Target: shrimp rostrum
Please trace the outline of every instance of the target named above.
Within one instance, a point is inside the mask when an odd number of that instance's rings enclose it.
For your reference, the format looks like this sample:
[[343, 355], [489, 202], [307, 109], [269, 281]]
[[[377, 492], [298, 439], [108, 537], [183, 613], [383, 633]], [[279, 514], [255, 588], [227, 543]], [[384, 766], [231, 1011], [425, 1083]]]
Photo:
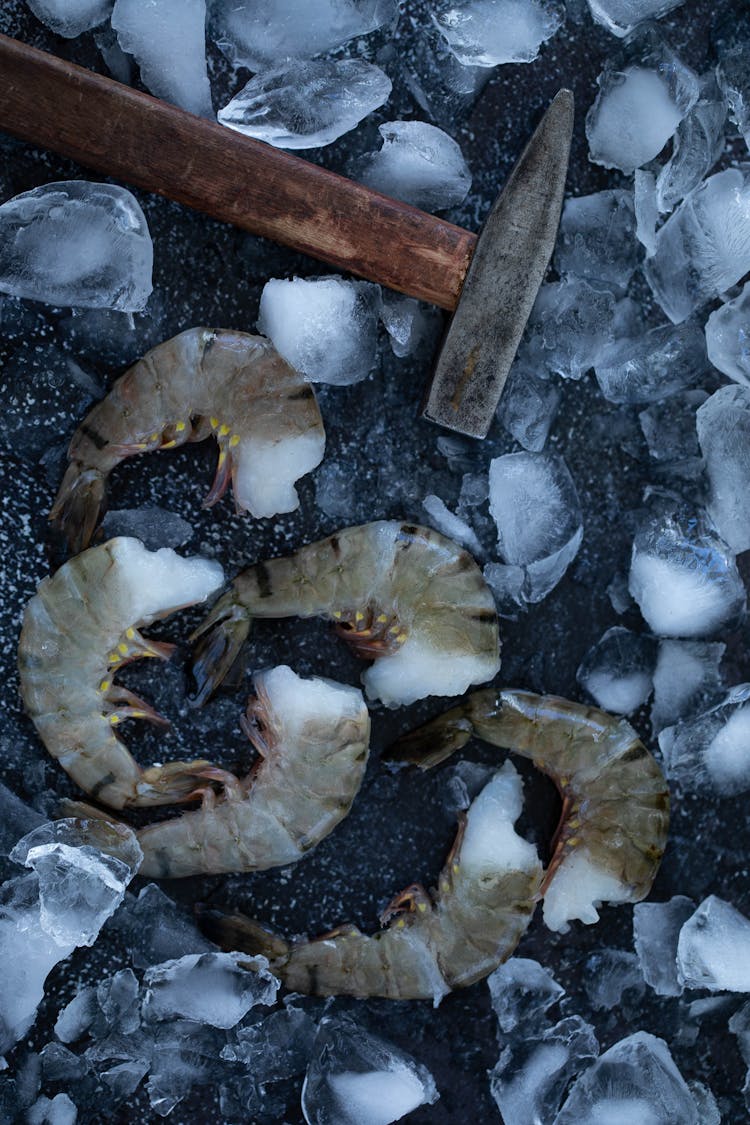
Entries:
[[237, 509], [261, 517], [295, 510], [299, 502], [293, 483], [321, 463], [326, 437], [312, 386], [280, 357], [268, 340], [241, 332], [195, 327], [157, 345], [115, 382], [108, 394], [88, 414], [72, 438], [68, 455], [70, 463], [49, 517], [66, 533], [72, 552], [78, 552], [87, 547], [103, 512], [108, 474], [126, 457], [153, 450], [168, 449], [214, 435], [220, 448], [216, 476], [204, 506], [210, 506], [222, 496], [231, 480]]
[[321, 541], [304, 546], [292, 555], [258, 563], [241, 572], [193, 636], [199, 638], [193, 664], [198, 704], [208, 698], [233, 666], [247, 638], [253, 618], [322, 617], [335, 622], [336, 630], [358, 656], [376, 661], [362, 676], [368, 696], [390, 705], [410, 703], [429, 694], [455, 695], [492, 678], [499, 669], [499, 633], [494, 601], [477, 564], [465, 550], [434, 530], [394, 521], [379, 521], [342, 530]]
[[141, 657], [171, 658], [174, 646], [144, 638], [138, 628], [178, 609], [205, 600], [223, 584], [223, 572], [220, 564], [200, 558], [182, 558], [168, 548], [149, 553], [140, 541], [122, 536], [90, 549], [68, 561], [52, 576], [43, 580], [24, 613], [18, 656], [21, 693], [26, 709], [47, 749], [84, 791], [115, 809], [135, 805], [158, 805], [184, 799], [193, 791], [209, 761], [175, 762], [142, 770], [116, 732], [124, 719], [141, 718], [166, 723], [149, 705], [113, 681], [114, 674], [123, 665]]

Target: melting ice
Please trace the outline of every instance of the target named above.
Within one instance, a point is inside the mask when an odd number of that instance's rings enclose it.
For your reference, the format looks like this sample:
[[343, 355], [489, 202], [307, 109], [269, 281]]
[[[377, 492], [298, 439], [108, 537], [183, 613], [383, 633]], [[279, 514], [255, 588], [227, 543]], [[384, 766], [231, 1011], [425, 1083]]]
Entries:
[[380, 150], [366, 155], [356, 165], [355, 176], [361, 182], [376, 190], [428, 211], [436, 211], [455, 206], [463, 202], [471, 185], [471, 174], [457, 142], [437, 127], [420, 121], [392, 121], [378, 127], [383, 141]]

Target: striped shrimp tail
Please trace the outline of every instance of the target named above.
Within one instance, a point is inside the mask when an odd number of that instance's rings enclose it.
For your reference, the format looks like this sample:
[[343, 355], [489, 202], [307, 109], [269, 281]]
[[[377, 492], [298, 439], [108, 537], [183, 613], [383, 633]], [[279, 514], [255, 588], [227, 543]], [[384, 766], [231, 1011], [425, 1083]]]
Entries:
[[458, 707], [432, 720], [401, 737], [388, 748], [381, 757], [382, 762], [401, 765], [416, 765], [424, 772], [444, 762], [455, 752], [463, 748], [473, 735], [473, 726], [470, 719], [466, 717], [462, 708]]
[[234, 593], [231, 589], [219, 600], [205, 619], [190, 637], [191, 642], [196, 642], [193, 649], [192, 672], [196, 690], [190, 701], [195, 706], [202, 706], [211, 696], [232, 671], [236, 664], [248, 635], [252, 619], [248, 612], [234, 601]]
[[204, 935], [225, 951], [242, 952], [255, 956], [263, 955], [273, 962], [288, 956], [290, 948], [289, 943], [276, 933], [270, 929], [244, 915], [237, 913], [232, 914], [197, 903], [195, 911], [199, 926]]
[[105, 497], [105, 476], [97, 469], [87, 468], [75, 461], [68, 466], [49, 518], [65, 535], [72, 554], [77, 554], [88, 547], [103, 514]]

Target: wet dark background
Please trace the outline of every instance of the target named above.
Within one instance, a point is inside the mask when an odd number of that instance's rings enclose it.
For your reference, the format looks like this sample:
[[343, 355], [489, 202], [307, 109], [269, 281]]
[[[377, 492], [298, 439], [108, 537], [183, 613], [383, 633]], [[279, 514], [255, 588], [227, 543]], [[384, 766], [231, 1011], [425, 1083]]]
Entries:
[[[0, 304], [0, 472], [3, 516], [0, 528], [0, 777], [23, 798], [48, 812], [59, 795], [77, 795], [67, 777], [45, 754], [18, 700], [15, 652], [22, 608], [55, 556], [46, 518], [60, 474], [65, 441], [92, 397], [61, 376], [56, 389], [35, 395], [22, 387], [68, 355], [104, 386], [150, 346], [194, 324], [254, 331], [261, 288], [269, 277], [325, 275], [325, 266], [137, 190], [154, 242], [154, 295], [130, 332], [120, 318], [102, 318], [102, 331], [90, 331], [68, 311], [11, 299]], [[188, 518], [194, 530], [183, 550], [218, 557], [230, 576], [249, 561], [282, 553], [346, 524], [387, 516], [425, 522], [421, 499], [434, 491], [453, 507], [464, 471], [485, 472], [491, 456], [518, 448], [497, 424], [484, 444], [461, 440], [450, 463], [437, 447], [438, 431], [416, 416], [422, 388], [430, 369], [432, 343], [408, 360], [395, 359], [384, 342], [377, 370], [360, 386], [319, 390], [329, 440], [325, 465], [339, 462], [350, 483], [351, 507], [338, 518], [327, 517], [315, 504], [315, 474], [301, 483], [301, 510], [266, 522], [235, 517], [228, 498], [209, 512], [199, 507], [213, 473], [215, 450], [210, 444], [127, 463], [114, 474], [108, 499], [113, 510], [155, 504]], [[434, 883], [454, 832], [455, 814], [447, 807], [447, 771], [430, 776], [392, 775], [378, 766], [379, 753], [396, 735], [443, 707], [435, 700], [395, 712], [373, 707], [373, 754], [365, 783], [349, 818], [300, 865], [263, 874], [164, 883], [165, 892], [189, 906], [197, 901], [241, 909], [287, 932], [319, 932], [347, 919], [369, 929], [391, 895], [412, 881]], [[655, 480], [634, 409], [605, 402], [590, 374], [579, 383], [566, 383], [549, 445], [563, 454], [581, 495], [585, 527], [583, 546], [568, 574], [544, 602], [503, 623], [503, 684], [582, 698], [574, 676], [584, 652], [614, 623], [643, 629], [637, 610], [618, 618], [605, 590], [614, 576], [625, 571], [645, 486]], [[583, 13], [580, 24], [570, 18], [533, 64], [498, 68], [472, 110], [450, 125], [475, 178], [467, 202], [446, 216], [475, 230], [548, 102], [562, 84], [576, 92], [577, 120], [568, 188], [575, 195], [631, 183], [588, 162], [583, 122], [604, 60], [620, 43]], [[747, 1120], [741, 1092], [745, 1069], [725, 1022], [740, 1002], [730, 998], [716, 1015], [695, 1023], [684, 1001], [628, 997], [612, 1011], [594, 1012], [584, 989], [589, 956], [605, 948], [632, 949], [632, 908], [605, 908], [597, 927], [575, 925], [568, 935], [549, 934], [537, 916], [518, 952], [543, 962], [569, 991], [566, 1014], [579, 1013], [595, 1024], [603, 1049], [639, 1028], [665, 1037], [684, 1076], [710, 1085], [727, 1122]], [[497, 1059], [496, 1024], [484, 982], [448, 997], [442, 1004], [336, 1001], [334, 1006], [409, 1051], [432, 1071], [442, 1098], [409, 1118], [416, 1124], [499, 1120], [486, 1075]], [[683, 892], [698, 901], [713, 892], [750, 911], [745, 801], [678, 797], [668, 851], [653, 891], [655, 901]], [[122, 678], [174, 721], [166, 736], [133, 723], [125, 736], [141, 762], [204, 754], [244, 772], [252, 757], [237, 724], [243, 694], [221, 696], [200, 713], [187, 708], [182, 662], [163, 669], [135, 666]], [[357, 682], [359, 666], [321, 623], [259, 623], [251, 645], [251, 668], [287, 661], [297, 669]], [[391, 100], [350, 135], [306, 157], [345, 173], [356, 156], [377, 147], [377, 125], [384, 120], [424, 117], [400, 75], [416, 4], [407, 4], [395, 50], [376, 35], [349, 47], [384, 64], [395, 81]], [[37, 1024], [8, 1062], [20, 1067], [28, 1044], [38, 1049], [49, 1041], [56, 1014], [84, 983], [95, 982], [129, 962], [120, 937], [110, 926], [91, 950], [81, 950], [52, 973]], [[96, 177], [69, 161], [0, 136], [0, 189], [3, 199], [52, 180]], [[700, 73], [711, 63], [711, 23], [744, 7], [743, 3], [688, 2], [658, 23], [672, 47]], [[91, 34], [67, 41], [47, 31], [18, 0], [0, 6], [0, 31], [106, 73]], [[549, 839], [556, 819], [556, 795], [525, 763], [516, 763], [527, 779], [528, 831], [541, 843]], [[81, 1109], [79, 1121], [143, 1122], [157, 1119], [141, 1090], [126, 1107]], [[224, 1120], [210, 1089], [191, 1094], [170, 1116], [174, 1123]], [[724, 666], [728, 684], [748, 677], [745, 628], [729, 638]], [[216, 105], [238, 86], [218, 53], [211, 53]], [[170, 640], [184, 639], [197, 615], [185, 612], [154, 631]], [[297, 1086], [291, 1083], [284, 1121], [301, 1122]], [[472, 744], [471, 757], [488, 762], [498, 760], [488, 748]], [[648, 741], [651, 732], [645, 712], [634, 723]]]

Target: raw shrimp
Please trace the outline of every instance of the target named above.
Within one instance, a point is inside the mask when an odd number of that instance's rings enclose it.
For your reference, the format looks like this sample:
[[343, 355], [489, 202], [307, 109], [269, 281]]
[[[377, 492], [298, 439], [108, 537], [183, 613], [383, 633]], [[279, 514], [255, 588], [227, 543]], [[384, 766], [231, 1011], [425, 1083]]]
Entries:
[[298, 861], [347, 815], [363, 779], [368, 757], [370, 725], [368, 710], [359, 690], [319, 678], [304, 681], [284, 665], [254, 676], [257, 698], [250, 700], [242, 726], [262, 757], [256, 769], [243, 779], [211, 767], [201, 772], [204, 780], [221, 784], [219, 796], [211, 786], [204, 787], [202, 808], [142, 829], [136, 833], [145, 857], [139, 874], [151, 877], [170, 877], [258, 870]]
[[370, 937], [353, 926], [343, 926], [319, 938], [289, 943], [241, 915], [224, 915], [212, 910], [201, 910], [202, 923], [212, 937], [226, 948], [267, 955], [272, 970], [290, 990], [317, 995], [379, 996], [394, 999], [432, 998], [436, 1005], [449, 990], [467, 986], [487, 975], [512, 954], [534, 912], [544, 872], [533, 846], [515, 833], [513, 824], [522, 811], [522, 780], [508, 762], [483, 789], [461, 821], [457, 837], [440, 876], [438, 889], [433, 898], [421, 885], [413, 884], [395, 898], [380, 919], [388, 927]]
[[116, 728], [124, 719], [139, 717], [165, 723], [149, 705], [113, 682], [113, 675], [120, 666], [143, 656], [170, 659], [174, 646], [145, 639], [136, 627], [207, 598], [221, 586], [224, 577], [220, 564], [199, 558], [182, 558], [169, 548], [149, 553], [137, 539], [115, 538], [75, 557], [42, 582], [25, 610], [19, 648], [20, 686], [24, 704], [49, 752], [87, 793], [112, 807], [164, 804], [189, 797], [209, 761], [175, 762], [142, 770], [117, 735]]
[[455, 695], [492, 678], [499, 669], [499, 635], [494, 601], [476, 563], [466, 551], [434, 530], [392, 521], [380, 521], [342, 530], [321, 541], [303, 547], [291, 556], [257, 563], [241, 573], [193, 636], [199, 638], [193, 666], [197, 689], [195, 700], [201, 704], [221, 682], [238, 657], [254, 618], [323, 617], [335, 621], [338, 632], [358, 656], [377, 661], [362, 677], [368, 696], [390, 705], [410, 703], [429, 694]]
[[116, 381], [107, 396], [91, 410], [74, 435], [68, 452], [70, 463], [49, 517], [66, 533], [72, 551], [77, 553], [87, 546], [103, 512], [107, 475], [125, 458], [143, 452], [174, 447], [215, 435], [219, 445], [219, 457], [215, 481], [204, 504], [213, 505], [223, 494], [231, 478], [237, 508], [258, 517], [296, 510], [299, 502], [293, 483], [321, 462], [325, 445], [324, 428], [312, 386], [282, 359], [266, 339], [240, 332], [196, 327], [156, 346]]
[[460, 705], [401, 739], [386, 755], [387, 760], [416, 763], [423, 769], [431, 768], [465, 745], [472, 736], [532, 759], [536, 767], [553, 779], [562, 797], [561, 819], [554, 840], [554, 852], [544, 880], [544, 919], [550, 929], [564, 931], [573, 918], [590, 924], [599, 920], [595, 904], [604, 901], [612, 903], [637, 902], [648, 895], [665, 849], [669, 820], [669, 792], [661, 769], [628, 723], [601, 710], [551, 696], [540, 696], [524, 691], [487, 689], [470, 694]]

